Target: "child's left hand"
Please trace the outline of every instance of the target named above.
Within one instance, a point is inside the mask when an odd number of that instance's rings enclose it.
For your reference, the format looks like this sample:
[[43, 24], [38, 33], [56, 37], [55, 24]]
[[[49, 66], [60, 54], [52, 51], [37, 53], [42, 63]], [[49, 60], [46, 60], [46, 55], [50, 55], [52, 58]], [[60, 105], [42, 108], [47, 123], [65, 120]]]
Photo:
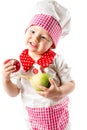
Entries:
[[54, 80], [50, 78], [49, 80], [51, 85], [49, 88], [47, 88], [43, 86], [39, 86], [42, 91], [37, 91], [38, 95], [39, 93], [40, 95], [45, 97], [56, 101], [62, 98], [63, 96], [62, 92], [61, 91], [60, 87], [57, 86]]

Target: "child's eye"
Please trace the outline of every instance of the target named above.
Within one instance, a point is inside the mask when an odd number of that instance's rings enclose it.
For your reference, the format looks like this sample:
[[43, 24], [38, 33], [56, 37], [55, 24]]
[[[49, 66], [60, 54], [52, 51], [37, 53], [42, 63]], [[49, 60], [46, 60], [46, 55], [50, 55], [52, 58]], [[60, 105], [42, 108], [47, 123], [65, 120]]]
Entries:
[[41, 36], [42, 39], [46, 39], [46, 37], [45, 36]]
[[36, 32], [34, 30], [30, 30], [32, 31], [30, 32], [34, 34]]

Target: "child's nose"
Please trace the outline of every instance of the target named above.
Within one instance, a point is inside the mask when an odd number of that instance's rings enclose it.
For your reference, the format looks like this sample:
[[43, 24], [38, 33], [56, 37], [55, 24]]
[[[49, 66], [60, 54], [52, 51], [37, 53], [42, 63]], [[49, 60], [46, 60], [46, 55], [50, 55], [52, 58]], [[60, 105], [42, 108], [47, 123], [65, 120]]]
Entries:
[[40, 41], [40, 37], [37, 35], [36, 34], [33, 38], [33, 39], [35, 42], [39, 42]]

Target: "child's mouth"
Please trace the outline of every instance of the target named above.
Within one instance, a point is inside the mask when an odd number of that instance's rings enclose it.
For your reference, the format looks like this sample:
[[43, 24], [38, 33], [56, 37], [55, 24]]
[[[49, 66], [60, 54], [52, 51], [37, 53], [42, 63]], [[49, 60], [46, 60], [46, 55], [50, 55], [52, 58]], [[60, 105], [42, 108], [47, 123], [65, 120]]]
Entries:
[[30, 45], [33, 47], [37, 47], [36, 43], [30, 42]]

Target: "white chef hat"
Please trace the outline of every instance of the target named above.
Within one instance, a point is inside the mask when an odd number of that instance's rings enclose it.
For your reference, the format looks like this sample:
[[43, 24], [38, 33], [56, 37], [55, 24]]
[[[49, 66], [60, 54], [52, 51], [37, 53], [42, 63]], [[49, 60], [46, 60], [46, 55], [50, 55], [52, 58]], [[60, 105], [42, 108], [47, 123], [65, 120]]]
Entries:
[[33, 17], [26, 30], [31, 26], [34, 25], [38, 25], [42, 27], [47, 30], [53, 40], [55, 46], [55, 48], [57, 44], [60, 37], [64, 37], [65, 36], [69, 33], [70, 29], [70, 23], [71, 19], [69, 11], [58, 3], [57, 1], [53, 0], [42, 0], [38, 2], [37, 2], [36, 6], [34, 10], [35, 12], [35, 16]]

